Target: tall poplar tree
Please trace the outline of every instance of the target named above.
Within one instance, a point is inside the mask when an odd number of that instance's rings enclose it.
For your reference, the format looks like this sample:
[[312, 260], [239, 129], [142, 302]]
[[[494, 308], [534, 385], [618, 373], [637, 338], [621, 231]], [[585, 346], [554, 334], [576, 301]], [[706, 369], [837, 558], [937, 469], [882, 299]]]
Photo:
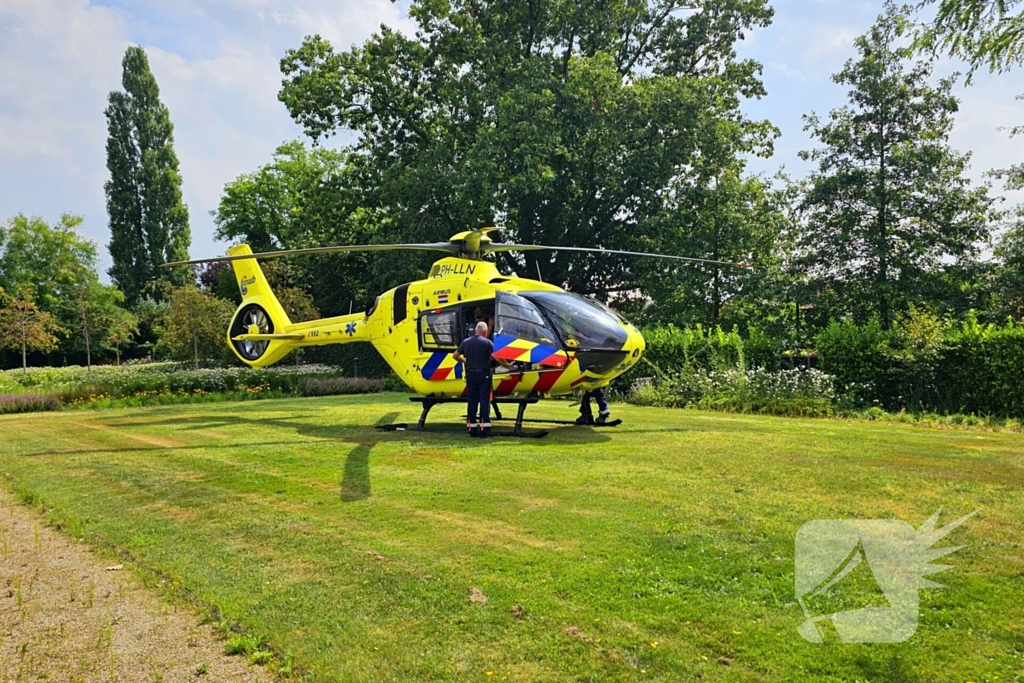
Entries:
[[160, 298], [163, 292], [157, 281], [166, 280], [179, 285], [190, 279], [190, 271], [183, 269], [157, 271], [160, 265], [169, 261], [187, 260], [190, 237], [187, 207], [182, 203], [181, 178], [173, 145], [173, 128], [167, 108], [160, 102], [158, 85], [150, 70], [145, 51], [139, 47], [128, 47], [123, 60], [122, 91], [111, 91], [105, 113], [108, 121], [107, 166], [111, 174], [105, 188], [111, 233], [109, 248], [113, 264], [108, 274], [124, 293], [128, 305], [133, 306], [146, 296]]

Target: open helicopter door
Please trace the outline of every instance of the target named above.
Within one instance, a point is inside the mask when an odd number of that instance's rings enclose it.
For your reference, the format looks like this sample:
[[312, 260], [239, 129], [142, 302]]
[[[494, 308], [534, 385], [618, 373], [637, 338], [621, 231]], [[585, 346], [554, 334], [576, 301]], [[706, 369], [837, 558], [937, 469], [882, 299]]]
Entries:
[[517, 295], [498, 291], [496, 295], [496, 314], [494, 340], [494, 356], [513, 363], [523, 363], [527, 371], [563, 369], [568, 363], [569, 359], [557, 336], [539, 309], [532, 303]]

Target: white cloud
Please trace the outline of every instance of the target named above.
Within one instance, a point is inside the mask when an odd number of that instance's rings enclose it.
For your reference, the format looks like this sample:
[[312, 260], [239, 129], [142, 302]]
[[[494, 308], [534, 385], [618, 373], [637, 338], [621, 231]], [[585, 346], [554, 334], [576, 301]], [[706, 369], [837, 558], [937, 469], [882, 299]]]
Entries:
[[786, 76], [797, 80], [804, 83], [807, 79], [802, 71], [791, 67], [785, 63], [778, 61], [771, 61], [766, 65], [768, 68], [776, 70]]
[[[960, 151], [972, 153], [970, 175], [978, 182], [983, 182], [985, 173], [996, 168], [1005, 168], [1024, 160], [1024, 137], [1010, 137], [1005, 128], [1024, 125], [1024, 102], [1017, 101], [1014, 97], [1015, 91], [1024, 90], [1024, 77], [1013, 73], [1000, 75], [979, 74], [972, 86], [956, 89], [955, 94], [961, 98], [960, 110], [956, 116], [956, 124], [950, 138], [951, 145]], [[1024, 201], [1024, 191], [1004, 192], [999, 181], [993, 181], [995, 193], [1006, 198], [1005, 207]]]
[[89, 0], [1, 0], [0, 5], [0, 221], [20, 211], [55, 219], [63, 210], [84, 214], [86, 232], [102, 245], [108, 240], [104, 202], [106, 121], [103, 112], [109, 92], [120, 87], [120, 61], [128, 44], [143, 45], [175, 127], [175, 148], [181, 163], [184, 196], [190, 211], [195, 257], [221, 252], [224, 246], [213, 242], [210, 210], [216, 207], [225, 182], [268, 161], [278, 143], [302, 135], [277, 99], [280, 82], [279, 61], [285, 48], [298, 46], [306, 33], [322, 33], [340, 50], [365, 40], [385, 22], [407, 32], [411, 25], [401, 14], [401, 7], [385, 0], [291, 2], [279, 0], [137, 0], [120, 8], [90, 4]]
[[261, 15], [276, 24], [295, 28], [303, 35], [318, 34], [328, 40], [336, 50], [347, 50], [354, 44], [360, 43], [373, 33], [377, 32], [382, 23], [410, 35], [413, 31], [413, 24], [394, 4], [385, 0], [362, 0], [343, 4], [335, 2], [314, 2], [283, 9], [273, 9]]
[[[0, 136], [0, 154], [8, 163], [43, 156], [68, 167], [83, 165], [83, 160], [74, 158], [77, 152], [103, 138], [102, 115], [107, 91], [118, 83], [121, 54], [128, 43], [123, 22], [117, 12], [103, 7], [90, 7], [86, 1], [58, 2], [54, 0], [13, 0], [0, 6], [0, 113], [3, 118]], [[98, 117], [101, 127], [98, 135], [90, 132]]]

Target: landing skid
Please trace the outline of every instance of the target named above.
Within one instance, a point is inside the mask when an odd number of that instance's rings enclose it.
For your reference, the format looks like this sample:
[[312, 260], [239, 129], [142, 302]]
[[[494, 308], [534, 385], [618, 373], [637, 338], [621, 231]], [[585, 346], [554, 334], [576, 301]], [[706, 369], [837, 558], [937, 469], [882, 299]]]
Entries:
[[538, 419], [524, 419], [523, 422], [568, 425], [572, 426], [601, 428], [604, 427], [615, 427], [623, 424], [621, 419], [610, 420], [603, 423], [596, 422], [584, 424], [578, 423], [574, 421], [568, 420]]
[[[387, 431], [426, 431], [442, 433], [458, 433], [465, 434], [464, 430], [425, 429], [427, 418], [430, 411], [435, 405], [447, 403], [466, 403], [466, 399], [459, 397], [418, 397], [410, 397], [410, 401], [422, 404], [422, 410], [419, 420], [415, 425], [403, 423], [388, 425], [380, 425], [376, 428]], [[539, 398], [535, 396], [522, 398], [501, 398], [492, 400], [492, 405], [495, 410], [495, 419], [504, 420], [497, 404], [513, 404], [518, 406], [513, 432], [492, 432], [492, 436], [505, 436], [535, 438], [542, 438], [548, 434], [548, 430], [539, 430], [527, 433], [523, 431], [522, 427], [525, 411], [527, 406], [538, 402]], [[544, 422], [541, 420], [529, 420], [533, 422]]]

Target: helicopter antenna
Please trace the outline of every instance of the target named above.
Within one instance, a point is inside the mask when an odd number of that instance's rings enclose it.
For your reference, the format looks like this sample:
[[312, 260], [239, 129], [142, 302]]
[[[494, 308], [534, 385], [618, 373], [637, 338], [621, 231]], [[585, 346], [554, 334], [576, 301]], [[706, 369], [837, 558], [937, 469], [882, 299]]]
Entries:
[[539, 264], [539, 261], [535, 261], [535, 264], [538, 276], [538, 280], [542, 282], [543, 282], [543, 280]]

